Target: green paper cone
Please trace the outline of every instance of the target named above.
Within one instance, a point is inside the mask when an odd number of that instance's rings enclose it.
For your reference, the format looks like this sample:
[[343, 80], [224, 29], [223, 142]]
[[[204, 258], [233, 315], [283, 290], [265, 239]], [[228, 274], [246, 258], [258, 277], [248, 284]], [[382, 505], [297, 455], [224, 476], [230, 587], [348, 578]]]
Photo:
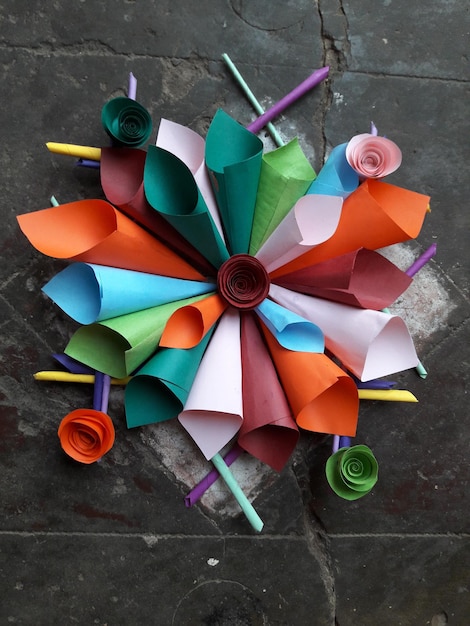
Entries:
[[116, 145], [138, 148], [147, 142], [152, 131], [152, 120], [150, 114], [144, 107], [134, 100], [124, 97], [119, 97], [110, 101], [104, 105], [101, 116], [103, 127]]
[[326, 464], [326, 475], [329, 485], [338, 496], [350, 501], [358, 499], [370, 492], [378, 480], [378, 463], [371, 450], [366, 445], [357, 445], [349, 448], [341, 448], [334, 454], [330, 456]]
[[263, 156], [260, 179], [254, 212], [253, 225], [250, 243], [249, 253], [254, 256], [264, 242], [280, 223], [297, 201], [304, 195], [316, 176], [314, 171], [301, 149], [297, 138], [295, 138], [284, 146], [268, 153]]
[[174, 302], [114, 318], [79, 328], [72, 337], [64, 351], [67, 355], [97, 370], [117, 378], [122, 378], [130, 374], [134, 371], [155, 352], [166, 324], [171, 315], [179, 308], [200, 300], [207, 296], [203, 295]]
[[212, 334], [212, 329], [196, 347], [187, 350], [183, 349], [162, 348], [138, 371], [126, 386], [125, 399], [126, 420], [129, 428], [168, 420], [177, 416], [182, 410], [187, 398], [205, 350]]

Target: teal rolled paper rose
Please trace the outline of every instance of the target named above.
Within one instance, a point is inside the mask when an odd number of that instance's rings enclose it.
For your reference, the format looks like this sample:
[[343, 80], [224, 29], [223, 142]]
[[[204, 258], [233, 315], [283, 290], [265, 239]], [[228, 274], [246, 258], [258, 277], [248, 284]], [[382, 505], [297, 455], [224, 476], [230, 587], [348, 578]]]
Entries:
[[118, 97], [111, 100], [104, 105], [101, 116], [103, 127], [112, 140], [114, 145], [137, 148], [147, 143], [152, 131], [152, 120], [148, 111], [140, 104], [134, 100], [126, 97]]

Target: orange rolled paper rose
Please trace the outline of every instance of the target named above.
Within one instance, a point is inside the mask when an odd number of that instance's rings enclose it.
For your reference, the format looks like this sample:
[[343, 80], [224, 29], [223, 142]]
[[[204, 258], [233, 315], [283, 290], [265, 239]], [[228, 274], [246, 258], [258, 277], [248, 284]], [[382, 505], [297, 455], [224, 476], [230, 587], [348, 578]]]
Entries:
[[115, 431], [111, 418], [105, 413], [91, 409], [77, 409], [65, 416], [59, 425], [58, 434], [62, 448], [71, 457], [80, 463], [90, 464], [98, 460], [111, 449], [114, 443]]
[[392, 141], [386, 138], [373, 135], [368, 133], [364, 133], [353, 137], [349, 142], [346, 148], [346, 158], [350, 166], [363, 178], [382, 178], [394, 172], [400, 166], [402, 159], [402, 153], [398, 146]]

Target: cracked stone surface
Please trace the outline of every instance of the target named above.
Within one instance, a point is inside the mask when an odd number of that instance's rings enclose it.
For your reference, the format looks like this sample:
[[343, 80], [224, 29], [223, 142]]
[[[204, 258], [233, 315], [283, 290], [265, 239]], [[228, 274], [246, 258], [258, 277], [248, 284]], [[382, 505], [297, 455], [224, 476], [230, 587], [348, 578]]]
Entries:
[[[431, 0], [425, 4], [401, 0], [302, 0], [266, 3], [261, 0], [161, 0], [45, 1], [3, 0], [0, 4], [0, 55], [2, 211], [0, 298], [1, 323], [0, 422], [0, 624], [74, 624], [143, 624], [221, 626], [365, 626], [466, 625], [470, 611], [468, 572], [470, 566], [468, 385], [470, 256], [468, 248], [469, 77], [468, 44], [470, 21], [468, 4], [457, 0]], [[97, 172], [73, 167], [68, 158], [48, 154], [43, 145], [48, 140], [106, 145], [99, 114], [104, 100], [124, 94], [129, 71], [138, 77], [138, 97], [156, 120], [164, 116], [204, 133], [219, 106], [246, 125], [256, 117], [220, 59], [227, 51], [264, 107], [269, 107], [319, 66], [329, 64], [331, 78], [276, 119], [276, 128], [286, 141], [297, 135], [312, 165], [318, 169], [331, 148], [358, 132], [367, 132], [371, 120], [403, 149], [404, 161], [391, 182], [432, 195], [431, 210], [418, 240], [383, 252], [404, 268], [434, 241], [439, 253], [417, 276], [414, 284], [394, 306], [407, 320], [429, 375], [424, 382], [412, 370], [393, 378], [420, 398], [417, 405], [370, 402], [361, 405], [357, 442], [370, 445], [380, 462], [380, 480], [370, 496], [352, 503], [337, 499], [327, 485], [323, 467], [332, 447], [330, 437], [304, 433], [296, 453], [280, 476], [256, 463], [237, 461], [233, 468], [266, 525], [262, 534], [256, 537], [223, 486], [218, 484], [197, 507], [185, 509], [182, 496], [207, 468], [193, 447], [173, 426], [126, 430], [122, 389], [112, 389], [109, 411], [117, 428], [116, 446], [98, 465], [79, 467], [60, 453], [56, 432], [59, 421], [72, 408], [92, 405], [91, 387], [33, 382], [32, 372], [53, 367], [49, 354], [62, 349], [76, 326], [39, 291], [64, 264], [35, 253], [20, 233], [14, 216], [48, 206], [52, 193], [62, 202], [100, 195]], [[268, 148], [274, 147], [265, 132], [260, 135]]]

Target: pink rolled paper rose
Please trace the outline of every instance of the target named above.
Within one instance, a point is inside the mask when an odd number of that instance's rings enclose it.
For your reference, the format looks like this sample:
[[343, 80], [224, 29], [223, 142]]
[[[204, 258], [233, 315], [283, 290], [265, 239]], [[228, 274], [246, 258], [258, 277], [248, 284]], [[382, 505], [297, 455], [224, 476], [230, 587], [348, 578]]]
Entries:
[[392, 141], [384, 137], [377, 136], [367, 133], [354, 136], [349, 142], [346, 148], [346, 158], [350, 166], [363, 178], [382, 178], [397, 170], [401, 163], [402, 159], [402, 153], [398, 146]]

